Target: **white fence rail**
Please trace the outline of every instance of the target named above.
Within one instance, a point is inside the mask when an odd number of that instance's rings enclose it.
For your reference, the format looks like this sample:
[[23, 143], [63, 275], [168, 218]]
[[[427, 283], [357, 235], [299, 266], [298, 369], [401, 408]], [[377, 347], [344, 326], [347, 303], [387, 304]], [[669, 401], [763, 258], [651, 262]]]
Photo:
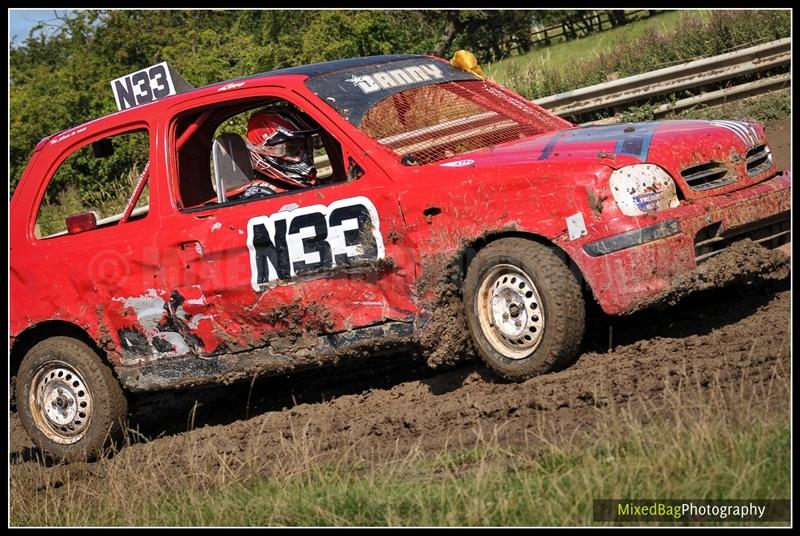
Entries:
[[[785, 38], [767, 43], [720, 55], [587, 87], [535, 100], [537, 104], [559, 115], [570, 115], [627, 104], [654, 96], [672, 93], [759, 72], [768, 69], [789, 65], [791, 57], [791, 38]], [[771, 77], [772, 82], [759, 86], [750, 86], [744, 90], [735, 86], [720, 91], [736, 95], [759, 88], [760, 93], [768, 86], [773, 89], [778, 82], [787, 88], [790, 83], [789, 76]], [[679, 102], [683, 107], [708, 102], [704, 99], [693, 97]], [[709, 99], [725, 97], [724, 93], [713, 92]], [[747, 83], [755, 84], [760, 81]]]

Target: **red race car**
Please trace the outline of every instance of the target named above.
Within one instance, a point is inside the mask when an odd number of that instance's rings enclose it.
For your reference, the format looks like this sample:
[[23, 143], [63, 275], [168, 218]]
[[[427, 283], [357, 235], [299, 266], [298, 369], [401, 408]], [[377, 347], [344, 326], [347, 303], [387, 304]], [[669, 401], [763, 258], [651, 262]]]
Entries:
[[[43, 139], [36, 147], [10, 203], [10, 356], [19, 414], [28, 434], [42, 449], [61, 459], [94, 458], [121, 429], [127, 412], [126, 393], [169, 389], [277, 373], [415, 346], [444, 360], [457, 350], [454, 334], [469, 335], [476, 351], [491, 369], [515, 381], [564, 367], [575, 359], [584, 333], [586, 299], [595, 299], [608, 315], [624, 314], [663, 300], [681, 279], [701, 269], [704, 262], [743, 237], [773, 248], [789, 241], [790, 173], [777, 170], [761, 124], [730, 121], [665, 121], [580, 128], [470, 70], [431, 56], [395, 55], [356, 58], [285, 69], [194, 89], [163, 63], [111, 82], [120, 111]], [[85, 189], [91, 183], [113, 185], [126, 202], [115, 207]]]

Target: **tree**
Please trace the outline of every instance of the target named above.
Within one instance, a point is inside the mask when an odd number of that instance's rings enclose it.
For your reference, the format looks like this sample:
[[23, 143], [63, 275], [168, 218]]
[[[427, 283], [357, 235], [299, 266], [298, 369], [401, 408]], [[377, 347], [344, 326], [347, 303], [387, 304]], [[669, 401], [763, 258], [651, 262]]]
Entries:
[[192, 84], [197, 86], [294, 65], [355, 56], [396, 53], [428, 53], [448, 57], [461, 47], [473, 51], [480, 61], [495, 61], [510, 54], [514, 46], [526, 51], [531, 46], [531, 26], [541, 12], [504, 10], [437, 11], [269, 10], [255, 11], [235, 10], [76, 10], [61, 18], [59, 27], [36, 27], [22, 44], [10, 50], [10, 171], [10, 181], [12, 192], [36, 143], [44, 137], [114, 111], [116, 107], [109, 84], [111, 80], [165, 60]]
[[433, 49], [433, 53], [440, 56], [450, 56], [457, 50], [462, 48], [470, 50], [475, 54], [479, 61], [496, 61], [509, 55], [514, 46], [518, 46], [524, 51], [530, 49], [531, 43], [532, 25], [537, 12], [503, 10], [483, 11], [469, 10], [467, 11], [425, 11], [424, 16], [429, 26], [440, 36]]

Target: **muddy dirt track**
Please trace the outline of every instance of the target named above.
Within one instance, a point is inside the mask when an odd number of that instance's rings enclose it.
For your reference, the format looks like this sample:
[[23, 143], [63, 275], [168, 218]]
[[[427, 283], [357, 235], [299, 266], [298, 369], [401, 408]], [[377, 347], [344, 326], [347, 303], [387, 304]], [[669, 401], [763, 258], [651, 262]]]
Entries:
[[[95, 464], [77, 464], [70, 473], [99, 479], [111, 465], [125, 460], [127, 467], [159, 458], [165, 478], [171, 470], [181, 475], [188, 458], [182, 454], [203, 445], [197, 454], [215, 466], [219, 454], [244, 456], [256, 449], [269, 459], [271, 452], [284, 452], [285, 441], [306, 432], [315, 451], [336, 456], [349, 450], [390, 454], [419, 442], [425, 449], [474, 444], [476, 433], [496, 434], [502, 443], [523, 444], [544, 431], [552, 432], [556, 438], [589, 428], [599, 420], [605, 408], [631, 407], [658, 413], [667, 393], [684, 387], [697, 394], [712, 384], [738, 397], [743, 385], [754, 390], [788, 374], [790, 345], [789, 318], [790, 295], [788, 279], [733, 287], [694, 295], [666, 311], [648, 311], [622, 319], [611, 320], [613, 350], [608, 352], [609, 320], [594, 310], [582, 353], [577, 363], [565, 370], [517, 384], [500, 381], [475, 362], [443, 372], [434, 372], [404, 356], [395, 356], [393, 364], [327, 374], [304, 373], [289, 379], [281, 377], [258, 380], [251, 391], [249, 384], [166, 395], [151, 395], [139, 398], [133, 405], [132, 421], [152, 442], [129, 446], [114, 458]], [[33, 465], [34, 452], [14, 414], [12, 418], [12, 465]], [[39, 468], [43, 471], [62, 471], [64, 467]]]
[[671, 392], [683, 389], [692, 396], [703, 396], [704, 389], [718, 389], [733, 400], [790, 375], [790, 280], [782, 278], [699, 292], [666, 309], [648, 310], [623, 318], [606, 318], [596, 306], [590, 306], [586, 335], [578, 362], [564, 370], [517, 384], [504, 382], [467, 357], [459, 366], [442, 371], [429, 369], [421, 358], [403, 355], [322, 372], [308, 371], [289, 377], [261, 378], [251, 383], [174, 393], [141, 395], [131, 401], [131, 423], [147, 441], [129, 446], [113, 458], [93, 464], [47, 467], [35, 461], [39, 454], [27, 438], [15, 413], [11, 415], [11, 477], [19, 470], [41, 472], [43, 481], [68, 470], [72, 478], [96, 480], [98, 487], [117, 464], [132, 467], [159, 459], [164, 478], [185, 472], [188, 451], [211, 467], [219, 463], [219, 456], [244, 457], [258, 451], [266, 459], [285, 451], [286, 442], [303, 434], [322, 457], [336, 458], [355, 449], [380, 456], [402, 451], [415, 444], [431, 450], [448, 446], [473, 446], [477, 434], [495, 434], [501, 443], [525, 445], [543, 433], [565, 439], [600, 423], [603, 413], [625, 407], [647, 419], [657, 415]]

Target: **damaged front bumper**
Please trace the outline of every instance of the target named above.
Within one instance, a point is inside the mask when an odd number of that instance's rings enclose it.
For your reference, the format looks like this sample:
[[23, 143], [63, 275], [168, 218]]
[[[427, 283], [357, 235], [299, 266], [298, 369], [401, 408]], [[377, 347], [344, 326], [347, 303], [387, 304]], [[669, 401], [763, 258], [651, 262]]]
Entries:
[[[679, 286], [681, 294], [689, 291], [687, 283], [695, 273], [700, 279], [724, 283], [731, 279], [708, 273], [713, 269], [726, 269], [723, 262], [707, 263], [710, 259], [735, 253], [732, 246], [747, 238], [768, 248], [776, 248], [790, 241], [790, 200], [791, 178], [787, 171], [769, 180], [742, 190], [689, 202], [684, 201], [679, 207], [650, 214], [636, 219], [637, 228], [630, 229], [629, 218], [625, 229], [599, 240], [590, 236], [583, 240], [564, 245], [588, 282], [603, 310], [609, 314], [629, 313], [675, 296]], [[764, 271], [776, 266], [786, 256], [782, 253], [736, 247], [738, 254], [752, 256], [766, 253], [772, 259], [761, 262], [741, 262], [732, 270], [738, 279], [747, 276], [765, 275]]]

